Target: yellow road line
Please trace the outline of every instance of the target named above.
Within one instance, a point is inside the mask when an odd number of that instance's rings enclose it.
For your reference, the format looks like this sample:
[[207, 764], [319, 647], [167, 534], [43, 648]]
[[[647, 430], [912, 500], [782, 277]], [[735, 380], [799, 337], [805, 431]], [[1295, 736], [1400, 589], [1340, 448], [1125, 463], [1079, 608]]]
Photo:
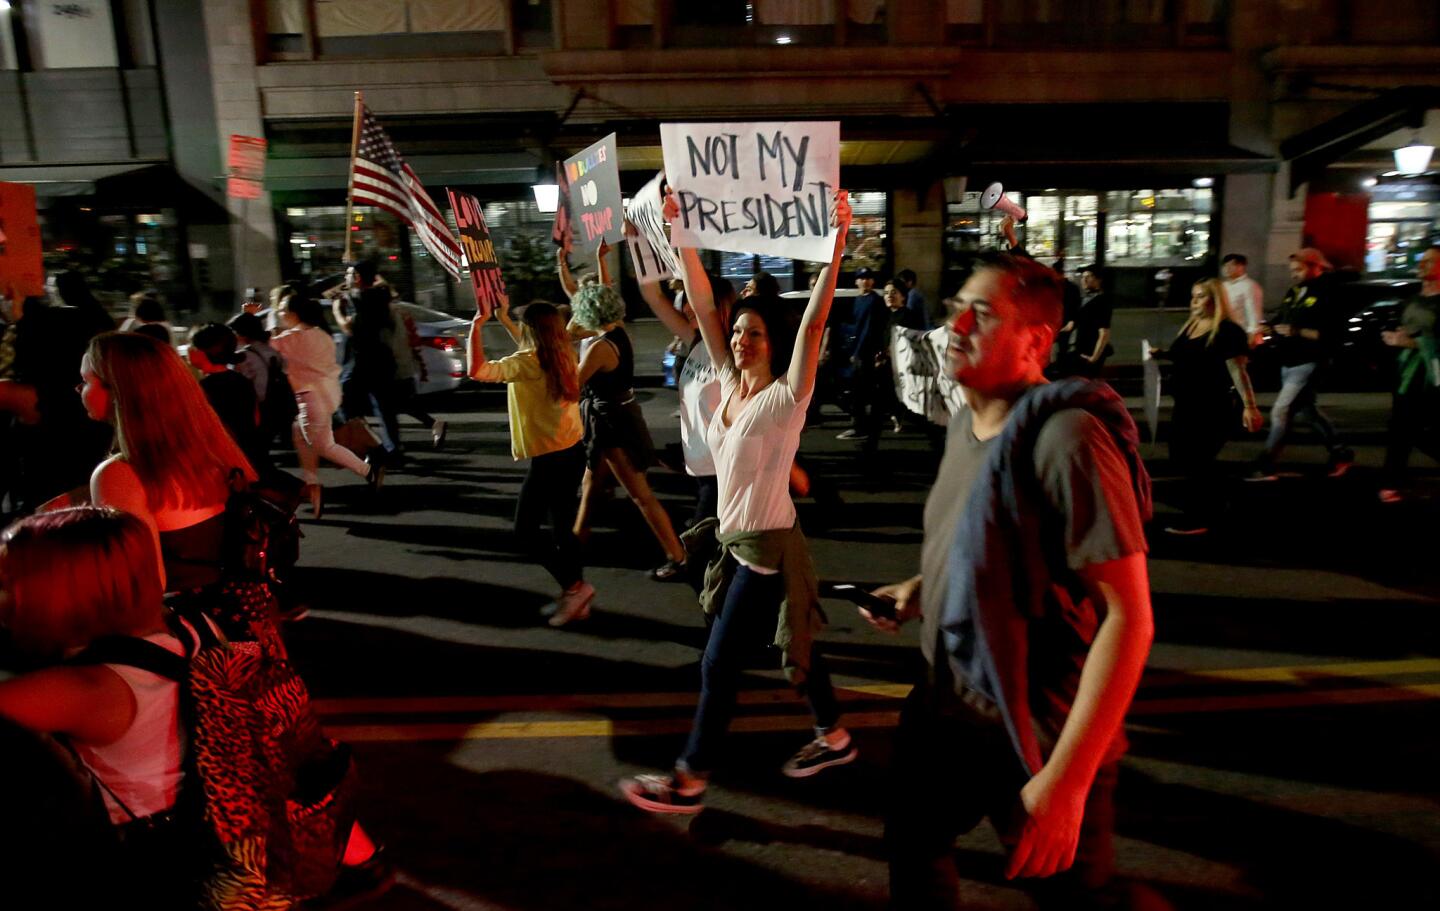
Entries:
[[[698, 699], [695, 691], [663, 693], [562, 694], [473, 696], [369, 697], [318, 699], [313, 702], [320, 715], [456, 714], [520, 712], [584, 712], [600, 710], [693, 707]], [[1160, 671], [1153, 673], [1149, 685], [1169, 684], [1188, 679], [1257, 683], [1268, 682], [1313, 683], [1329, 678], [1377, 678], [1410, 674], [1440, 673], [1440, 659], [1401, 659], [1396, 660], [1271, 667], [1207, 669], [1188, 671]], [[912, 688], [907, 684], [871, 684], [836, 688], [840, 700], [904, 698]], [[742, 691], [739, 696], [741, 706], [797, 704], [800, 700], [787, 688]], [[1203, 696], [1194, 700], [1210, 701]]]
[[1440, 684], [1334, 689], [1213, 697], [1187, 697], [1168, 699], [1135, 700], [1128, 716], [1161, 715], [1227, 711], [1408, 702], [1440, 698]]
[[[605, 738], [621, 736], [654, 736], [686, 733], [690, 727], [690, 719], [661, 719], [638, 721], [598, 719], [556, 721], [490, 721], [473, 724], [455, 723], [385, 725], [326, 725], [326, 733], [348, 743], [481, 740], [496, 739]], [[811, 731], [812, 723], [807, 715], [744, 716], [734, 719], [730, 729], [738, 732]], [[893, 727], [898, 722], [898, 712], [846, 713], [845, 722], [847, 728]]]
[[[394, 724], [326, 725], [329, 735], [350, 743], [450, 741], [505, 739], [604, 738], [631, 736], [683, 735], [691, 725], [687, 718], [659, 719], [593, 719]], [[1131, 706], [1130, 717], [1328, 706], [1359, 705], [1420, 701], [1440, 698], [1440, 683], [1413, 686], [1379, 687], [1261, 694], [1242, 696], [1138, 700]], [[731, 729], [740, 732], [805, 731], [812, 727], [808, 716], [801, 714], [774, 716], [737, 716]], [[852, 728], [885, 728], [895, 726], [900, 714], [896, 711], [845, 713], [844, 724]]]
[[1404, 659], [1400, 660], [1339, 663], [1319, 665], [1220, 669], [1175, 672], [1178, 677], [1190, 676], [1210, 679], [1255, 682], [1302, 682], [1312, 678], [1338, 677], [1349, 678], [1377, 677], [1440, 672], [1440, 659]]

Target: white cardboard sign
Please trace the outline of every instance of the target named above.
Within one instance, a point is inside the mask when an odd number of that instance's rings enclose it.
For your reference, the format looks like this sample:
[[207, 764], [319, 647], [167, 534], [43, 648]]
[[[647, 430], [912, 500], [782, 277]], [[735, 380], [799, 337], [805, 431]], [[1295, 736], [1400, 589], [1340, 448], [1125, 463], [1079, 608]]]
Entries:
[[759, 122], [755, 123], [718, 123], [662, 124], [660, 128], [666, 177], [675, 189], [681, 212], [671, 225], [671, 242], [677, 246], [785, 256], [816, 262], [831, 261], [835, 235], [830, 220], [839, 179], [839, 122]]
[[[661, 194], [661, 187], [665, 175], [661, 171], [632, 198], [625, 217], [639, 231], [639, 236], [626, 235], [631, 250], [638, 282], [658, 281], [680, 274], [680, 267], [675, 251], [666, 235]], [[654, 267], [659, 267], [654, 275], [649, 274]], [[650, 257], [642, 262], [642, 257]]]

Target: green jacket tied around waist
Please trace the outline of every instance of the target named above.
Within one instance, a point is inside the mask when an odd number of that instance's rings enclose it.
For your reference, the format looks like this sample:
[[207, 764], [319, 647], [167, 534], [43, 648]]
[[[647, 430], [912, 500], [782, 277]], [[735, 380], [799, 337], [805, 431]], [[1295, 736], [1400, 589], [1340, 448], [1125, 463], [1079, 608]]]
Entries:
[[783, 669], [791, 685], [803, 686], [808, 674], [814, 637], [825, 627], [826, 619], [819, 605], [818, 581], [804, 535], [798, 523], [791, 528], [717, 535], [718, 520], [711, 518], [698, 523], [681, 536], [690, 562], [706, 566], [698, 603], [707, 616], [715, 615], [722, 607], [739, 558], [749, 564], [778, 570], [784, 579], [785, 597], [779, 606], [773, 643], [781, 652]]

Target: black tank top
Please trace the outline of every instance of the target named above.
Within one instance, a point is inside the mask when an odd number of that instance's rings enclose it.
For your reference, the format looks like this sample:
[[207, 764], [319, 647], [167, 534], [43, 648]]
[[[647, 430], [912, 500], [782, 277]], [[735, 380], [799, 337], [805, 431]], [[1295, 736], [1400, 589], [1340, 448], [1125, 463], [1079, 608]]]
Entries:
[[588, 394], [603, 402], [621, 404], [633, 397], [634, 355], [630, 338], [623, 327], [617, 327], [597, 337], [593, 344], [609, 341], [617, 350], [618, 364], [615, 369], [607, 372], [598, 372], [592, 375], [585, 386]]
[[187, 591], [217, 582], [221, 579], [226, 514], [222, 512], [210, 518], [189, 526], [159, 533], [161, 550], [167, 578], [166, 592]]

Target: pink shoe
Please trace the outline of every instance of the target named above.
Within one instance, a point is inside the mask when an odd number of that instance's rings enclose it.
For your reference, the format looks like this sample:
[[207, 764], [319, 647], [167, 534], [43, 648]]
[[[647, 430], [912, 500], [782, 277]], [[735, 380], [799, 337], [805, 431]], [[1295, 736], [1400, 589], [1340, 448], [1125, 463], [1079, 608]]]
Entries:
[[588, 618], [592, 601], [595, 595], [595, 588], [589, 583], [581, 580], [560, 596], [557, 611], [547, 621], [549, 626], [558, 628], [574, 620], [582, 620]]

